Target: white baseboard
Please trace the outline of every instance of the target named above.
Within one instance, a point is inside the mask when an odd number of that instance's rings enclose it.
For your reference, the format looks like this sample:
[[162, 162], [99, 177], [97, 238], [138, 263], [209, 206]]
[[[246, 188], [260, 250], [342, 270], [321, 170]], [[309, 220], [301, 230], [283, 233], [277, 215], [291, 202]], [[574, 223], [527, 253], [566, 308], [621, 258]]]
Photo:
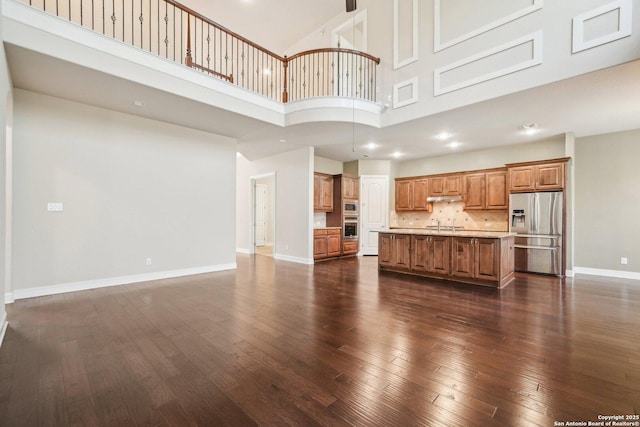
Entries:
[[634, 272], [615, 270], [597, 269], [593, 268], [581, 267], [574, 267], [574, 272], [578, 274], [583, 274], [601, 276], [636, 280], [640, 280], [640, 272]]
[[575, 277], [575, 271], [573, 270], [566, 270], [565, 275], [567, 277], [571, 278]]
[[207, 273], [236, 269], [238, 265], [235, 263], [175, 270], [116, 277], [84, 281], [40, 287], [24, 289], [17, 289], [13, 291], [13, 298], [16, 300], [35, 297], [85, 290], [151, 281]]
[[236, 252], [238, 253], [247, 254], [251, 254], [250, 249], [246, 248], [236, 248]]
[[0, 323], [0, 348], [2, 345], [3, 341], [6, 331], [8, 327], [7, 316], [5, 311], [3, 315], [2, 319]]
[[305, 258], [289, 256], [289, 255], [278, 254], [274, 254], [273, 257], [274, 259], [279, 260], [287, 261], [297, 263], [309, 265], [313, 265], [314, 264], [314, 260]]

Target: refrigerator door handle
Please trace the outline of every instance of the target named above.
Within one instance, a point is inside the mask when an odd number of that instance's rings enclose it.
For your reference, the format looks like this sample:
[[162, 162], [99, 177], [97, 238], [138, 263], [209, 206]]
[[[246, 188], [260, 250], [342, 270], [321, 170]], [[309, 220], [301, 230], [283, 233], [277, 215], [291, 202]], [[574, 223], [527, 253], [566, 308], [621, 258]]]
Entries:
[[515, 244], [513, 248], [528, 249], [536, 249], [552, 251], [556, 251], [560, 248], [556, 247], [542, 246], [522, 245]]

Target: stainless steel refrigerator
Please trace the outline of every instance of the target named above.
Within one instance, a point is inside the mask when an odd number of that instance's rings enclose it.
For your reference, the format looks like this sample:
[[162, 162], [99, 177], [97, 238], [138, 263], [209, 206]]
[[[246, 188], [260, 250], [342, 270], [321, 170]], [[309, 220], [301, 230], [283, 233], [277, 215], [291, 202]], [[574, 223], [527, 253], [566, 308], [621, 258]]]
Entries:
[[510, 194], [510, 231], [516, 233], [514, 246], [515, 270], [519, 271], [541, 273], [555, 275], [563, 275], [562, 269], [563, 259], [563, 192], [544, 192], [540, 193], [528, 193]]

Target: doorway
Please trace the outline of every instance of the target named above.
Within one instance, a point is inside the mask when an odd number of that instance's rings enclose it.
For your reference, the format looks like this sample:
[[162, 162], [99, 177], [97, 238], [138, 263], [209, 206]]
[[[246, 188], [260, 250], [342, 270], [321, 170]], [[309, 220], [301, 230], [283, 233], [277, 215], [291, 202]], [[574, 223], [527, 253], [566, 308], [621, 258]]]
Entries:
[[385, 231], [388, 224], [388, 177], [384, 175], [364, 175], [360, 177], [360, 199], [361, 205], [360, 209], [361, 227], [360, 239], [361, 243], [361, 255], [378, 255], [378, 235], [380, 231]]
[[258, 255], [269, 256], [273, 256], [274, 252], [275, 238], [275, 173], [271, 173], [259, 176], [252, 177], [253, 198], [252, 209], [252, 252]]

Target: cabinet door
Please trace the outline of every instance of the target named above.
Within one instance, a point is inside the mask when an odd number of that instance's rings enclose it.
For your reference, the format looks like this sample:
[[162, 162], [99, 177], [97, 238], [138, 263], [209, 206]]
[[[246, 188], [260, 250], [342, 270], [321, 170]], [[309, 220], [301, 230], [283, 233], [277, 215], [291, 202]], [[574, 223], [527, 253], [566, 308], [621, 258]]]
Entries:
[[550, 164], [537, 166], [536, 189], [539, 190], [560, 190], [564, 188], [564, 163], [554, 163]]
[[332, 212], [333, 210], [333, 177], [328, 177], [323, 177], [322, 183], [321, 198], [321, 210]]
[[413, 193], [412, 197], [413, 203], [413, 210], [420, 211], [430, 210], [430, 204], [426, 200], [429, 195], [428, 192], [428, 179], [413, 180]]
[[395, 248], [395, 266], [398, 267], [409, 269], [411, 266], [410, 252], [411, 252], [411, 235], [398, 235], [394, 235], [393, 240]]
[[328, 243], [326, 234], [319, 236], [314, 236], [314, 259], [324, 258], [328, 256]]
[[337, 235], [334, 234], [327, 237], [327, 256], [339, 256], [341, 253], [341, 237], [338, 233]]
[[322, 176], [315, 174], [314, 175], [314, 210], [319, 210], [321, 205], [320, 199], [321, 195], [322, 187]]
[[449, 196], [462, 195], [463, 189], [463, 182], [462, 175], [455, 175], [453, 176], [449, 176], [445, 177], [445, 195]]
[[450, 247], [451, 237], [437, 236], [431, 236], [430, 240], [429, 255], [428, 253], [429, 262], [428, 271], [434, 273], [445, 275], [448, 275], [450, 271], [450, 253], [451, 255]]
[[499, 171], [495, 172], [490, 172], [486, 173], [486, 198], [485, 196], [486, 204], [486, 209], [500, 210], [504, 210], [508, 209], [507, 175], [505, 171]]
[[510, 168], [509, 170], [510, 192], [529, 191], [535, 191], [535, 168], [532, 166], [523, 166], [519, 167]]
[[482, 172], [477, 174], [472, 174], [466, 175], [464, 179], [465, 185], [464, 197], [465, 203], [464, 210], [481, 210], [485, 209], [485, 183], [486, 175]]
[[346, 241], [342, 243], [342, 254], [345, 255], [354, 254], [358, 252], [358, 241]]
[[411, 250], [412, 253], [411, 258], [411, 269], [418, 271], [428, 271], [429, 261], [429, 256], [430, 236], [412, 235]]
[[394, 265], [394, 255], [393, 250], [392, 239], [393, 235], [389, 234], [379, 233], [379, 241], [378, 248], [379, 252], [378, 257], [378, 261], [380, 266], [385, 266], [390, 267]]
[[474, 248], [473, 243], [474, 239], [465, 237], [452, 237], [451, 242], [452, 247], [451, 254], [451, 275], [460, 277], [471, 278], [474, 276]]
[[446, 191], [445, 182], [445, 177], [434, 177], [428, 179], [428, 184], [429, 196], [435, 197], [444, 196]]
[[479, 279], [490, 280], [499, 280], [500, 272], [500, 252], [499, 239], [476, 238], [478, 239], [474, 239], [476, 263], [475, 273], [474, 277]]
[[343, 177], [343, 198], [348, 199], [357, 200], [359, 197], [359, 180], [356, 178]]
[[395, 211], [407, 211], [413, 209], [412, 197], [413, 181], [407, 180], [401, 181], [396, 181], [395, 186]]

